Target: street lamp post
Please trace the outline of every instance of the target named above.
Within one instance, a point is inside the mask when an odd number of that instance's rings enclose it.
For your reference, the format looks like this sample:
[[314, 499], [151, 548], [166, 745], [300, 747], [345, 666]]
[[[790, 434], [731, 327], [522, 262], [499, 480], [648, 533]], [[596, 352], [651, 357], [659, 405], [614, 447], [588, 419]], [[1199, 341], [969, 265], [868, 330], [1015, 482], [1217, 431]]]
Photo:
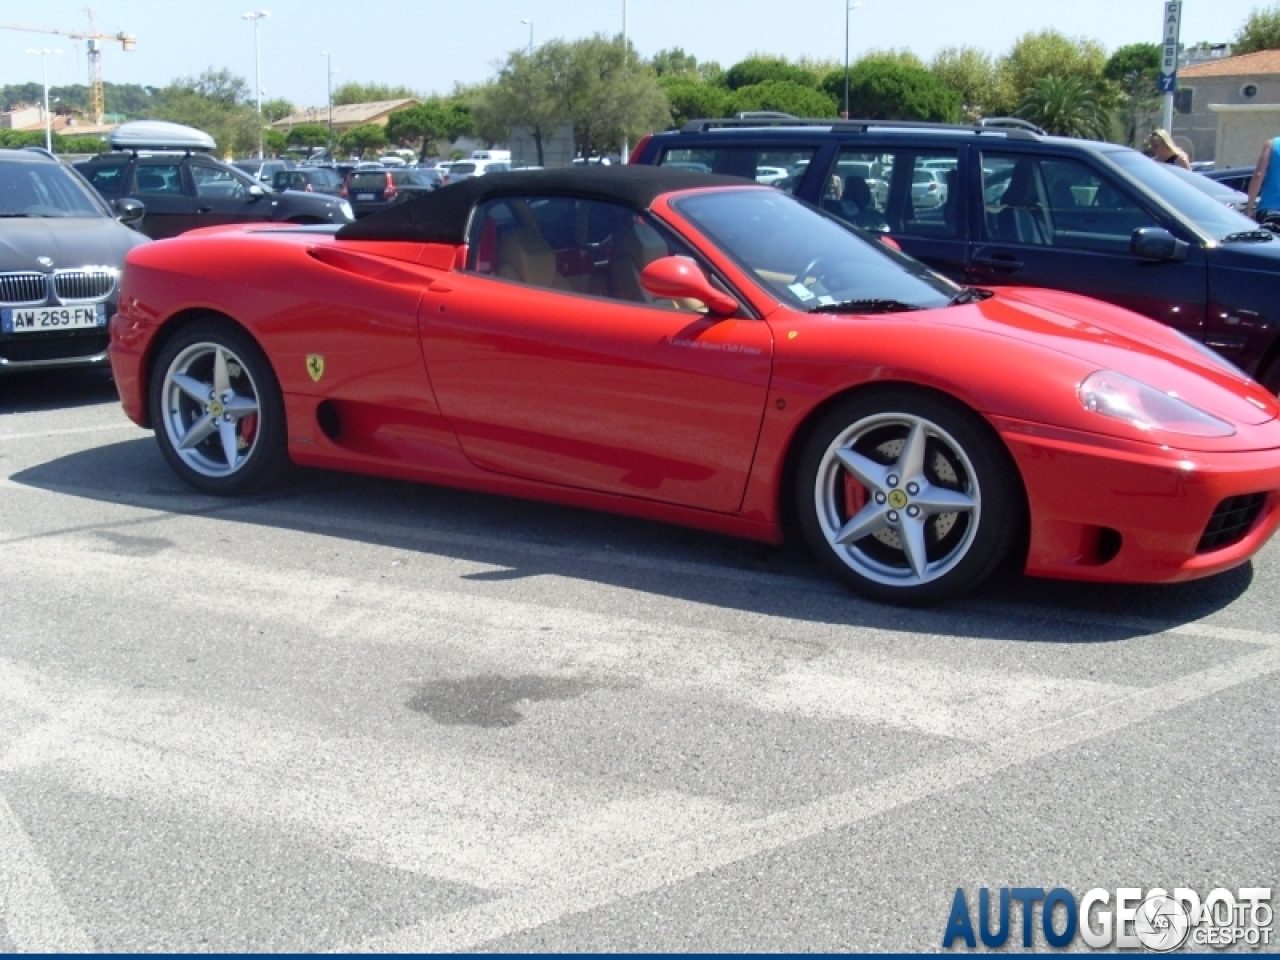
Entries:
[[521, 23], [529, 27], [528, 56], [532, 57], [534, 48], [534, 21], [531, 19], [521, 19]]
[[50, 110], [48, 75], [47, 66], [47, 56], [52, 55], [58, 55], [62, 54], [62, 49], [39, 48], [41, 49], [27, 49], [25, 53], [42, 56], [43, 90], [43, 110], [45, 130], [45, 149], [52, 153], [52, 128]]
[[[627, 0], [623, 0], [623, 75], [625, 83], [629, 61], [628, 20], [627, 11]], [[624, 165], [628, 162], [629, 146], [629, 139], [624, 131], [620, 161]]]
[[331, 55], [327, 51], [320, 54], [326, 58], [327, 86], [327, 117], [328, 135], [327, 150], [329, 159], [333, 161], [333, 109], [332, 78], [335, 72], [331, 66]]
[[845, 1], [845, 28], [844, 32], [845, 46], [844, 69], [844, 100], [843, 117], [848, 120], [850, 113], [849, 61], [850, 55], [850, 14], [853, 9], [862, 6], [861, 0], [854, 2]]
[[264, 157], [262, 121], [262, 89], [260, 79], [260, 60], [259, 21], [270, 16], [269, 10], [259, 10], [243, 14], [242, 18], [253, 22], [255, 46], [255, 84], [259, 131], [258, 132], [258, 150], [257, 155], [259, 159]]

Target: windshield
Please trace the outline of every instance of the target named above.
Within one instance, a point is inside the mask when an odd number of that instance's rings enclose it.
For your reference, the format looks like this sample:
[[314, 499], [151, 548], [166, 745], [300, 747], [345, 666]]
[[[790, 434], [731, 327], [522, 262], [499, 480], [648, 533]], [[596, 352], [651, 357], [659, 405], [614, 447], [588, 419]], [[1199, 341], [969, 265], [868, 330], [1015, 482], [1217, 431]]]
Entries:
[[0, 218], [98, 218], [104, 216], [106, 212], [78, 179], [69, 174], [60, 164], [16, 161], [0, 161]]
[[1118, 151], [1108, 154], [1109, 158], [1149, 190], [1215, 240], [1219, 240], [1228, 235], [1256, 230], [1257, 226], [1253, 221], [1184, 181], [1170, 169], [1170, 165], [1158, 163], [1135, 151]]
[[[781, 192], [770, 189], [746, 189], [694, 194], [673, 200], [674, 208], [782, 301], [803, 311], [852, 301], [856, 303], [900, 304], [902, 309], [945, 307], [961, 289], [919, 264]], [[849, 313], [859, 313], [858, 305], [850, 304]]]

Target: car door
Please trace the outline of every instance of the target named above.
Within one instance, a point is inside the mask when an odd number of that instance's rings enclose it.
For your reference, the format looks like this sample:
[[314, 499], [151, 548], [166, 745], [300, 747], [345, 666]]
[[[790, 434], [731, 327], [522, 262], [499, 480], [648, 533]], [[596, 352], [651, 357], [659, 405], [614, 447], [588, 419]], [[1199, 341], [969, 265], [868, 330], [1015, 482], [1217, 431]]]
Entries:
[[202, 157], [191, 157], [188, 162], [195, 195], [195, 211], [199, 226], [208, 226], [270, 220], [272, 215], [272, 205], [261, 184], [255, 179], [241, 172]]
[[196, 226], [195, 202], [192, 188], [187, 180], [182, 161], [176, 157], [142, 157], [134, 161], [132, 190], [129, 194], [144, 203], [147, 211], [140, 228], [143, 233], [155, 240], [176, 236]]
[[967, 280], [978, 285], [1038, 286], [1069, 291], [1105, 300], [1157, 319], [1198, 339], [1204, 339], [1208, 273], [1203, 249], [1193, 242], [1184, 261], [1150, 262], [1130, 254], [1132, 231], [1142, 227], [1169, 228], [1124, 183], [1079, 157], [1032, 154], [1013, 151], [982, 151], [983, 212], [979, 239], [972, 245]]
[[519, 197], [490, 202], [473, 216], [469, 268], [428, 289], [420, 309], [420, 327], [429, 374], [439, 403], [470, 461], [486, 470], [558, 484], [724, 512], [740, 508], [762, 419], [771, 369], [772, 337], [766, 323], [745, 314], [717, 319], [695, 304], [656, 300], [640, 288], [639, 273], [652, 260], [673, 252], [690, 253], [660, 226], [615, 204], [561, 197]]

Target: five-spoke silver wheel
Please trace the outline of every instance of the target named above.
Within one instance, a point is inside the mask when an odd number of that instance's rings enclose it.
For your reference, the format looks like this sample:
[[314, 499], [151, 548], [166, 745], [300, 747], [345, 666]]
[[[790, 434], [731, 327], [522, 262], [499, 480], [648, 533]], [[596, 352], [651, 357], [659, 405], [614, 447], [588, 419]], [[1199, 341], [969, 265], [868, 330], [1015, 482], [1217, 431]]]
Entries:
[[235, 495], [257, 491], [273, 483], [287, 466], [283, 401], [272, 367], [257, 342], [243, 330], [225, 319], [201, 320], [182, 328], [159, 352], [150, 373], [151, 418], [161, 450], [175, 471], [188, 483], [204, 492], [220, 495]]
[[816, 516], [829, 543], [843, 561], [867, 578], [888, 585], [917, 585], [936, 580], [955, 567], [971, 546], [980, 519], [981, 495], [972, 463], [956, 441], [938, 426], [920, 417], [894, 413], [869, 417], [850, 426], [831, 443], [820, 467], [814, 489]]
[[885, 385], [849, 397], [833, 408], [814, 427], [797, 464], [796, 482], [798, 519], [811, 550], [850, 586], [877, 599], [906, 604], [934, 603], [961, 594], [987, 578], [1011, 552], [1025, 519], [1025, 498], [1011, 458], [992, 429], [978, 415], [941, 395], [903, 385]]
[[163, 428], [178, 455], [193, 470], [206, 477], [225, 477], [235, 473], [251, 456], [256, 442], [259, 416], [258, 388], [243, 361], [226, 347], [216, 343], [195, 343], [181, 352], [166, 369], [162, 392]]

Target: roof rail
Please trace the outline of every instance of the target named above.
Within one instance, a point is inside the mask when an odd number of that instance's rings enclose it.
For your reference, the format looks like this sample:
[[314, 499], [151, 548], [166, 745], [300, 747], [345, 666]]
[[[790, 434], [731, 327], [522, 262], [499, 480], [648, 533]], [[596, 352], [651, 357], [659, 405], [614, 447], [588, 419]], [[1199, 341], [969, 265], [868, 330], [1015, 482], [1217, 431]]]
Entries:
[[1011, 116], [1001, 116], [999, 117], [985, 117], [978, 120], [975, 125], [979, 127], [989, 127], [1019, 129], [1031, 132], [1040, 136], [1048, 135], [1044, 129], [1022, 118]]
[[833, 132], [852, 133], [864, 133], [872, 129], [932, 130], [974, 132], [998, 132], [1010, 139], [1038, 139], [1045, 131], [1019, 118], [992, 118], [970, 125], [904, 120], [809, 118], [740, 116], [731, 118], [702, 118], [690, 120], [680, 128], [680, 133], [689, 134], [702, 133], [712, 129], [723, 129], [773, 127], [781, 128], [818, 127], [830, 128]]

